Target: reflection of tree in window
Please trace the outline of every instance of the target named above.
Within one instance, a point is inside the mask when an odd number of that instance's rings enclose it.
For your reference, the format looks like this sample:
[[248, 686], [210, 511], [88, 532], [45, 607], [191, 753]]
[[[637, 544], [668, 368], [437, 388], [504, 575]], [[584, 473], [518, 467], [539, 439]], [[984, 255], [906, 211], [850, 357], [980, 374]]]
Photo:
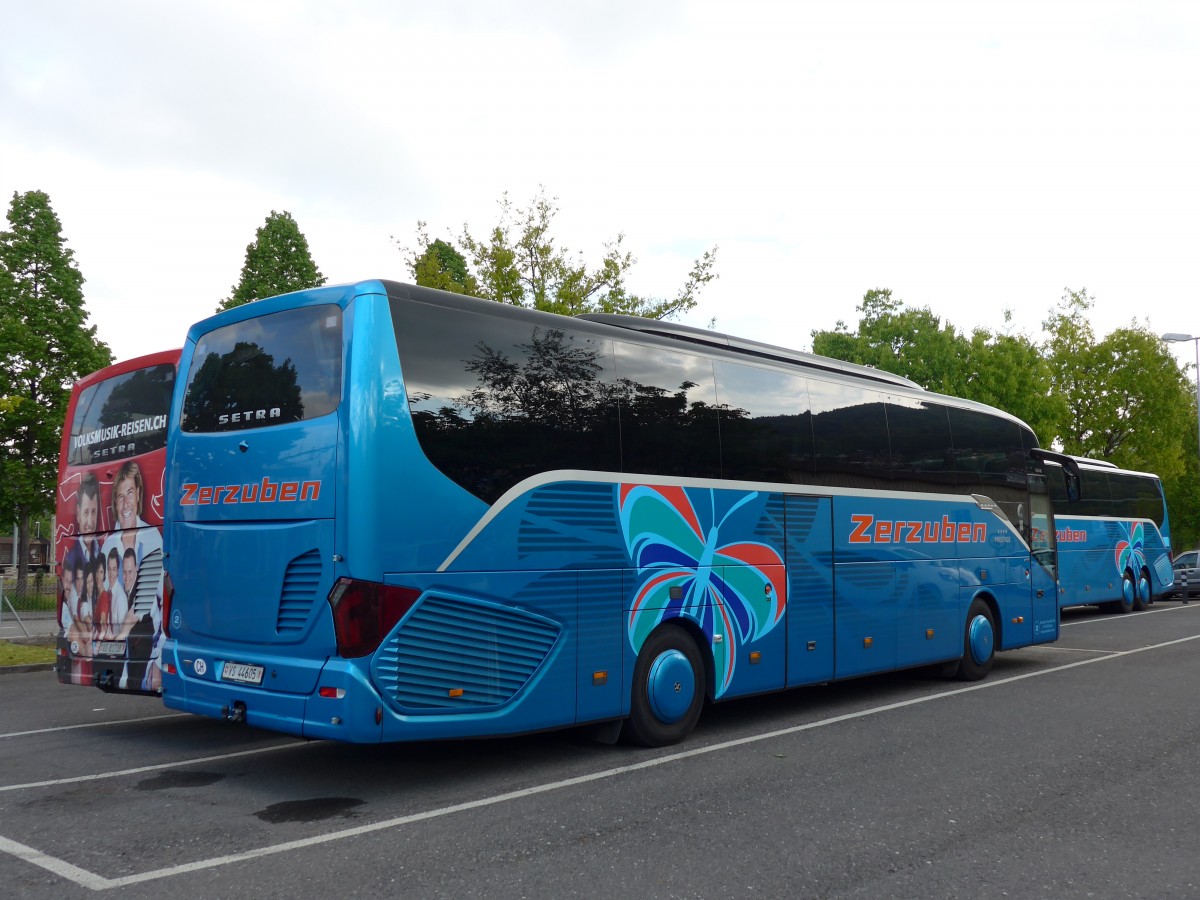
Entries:
[[100, 415], [101, 425], [118, 425], [149, 416], [165, 415], [169, 409], [174, 376], [174, 366], [166, 365], [137, 370], [118, 382], [105, 400]]
[[445, 474], [480, 498], [492, 502], [516, 482], [545, 471], [568, 468], [612, 471], [618, 466], [619, 454], [616, 411], [611, 388], [603, 379], [603, 353], [591, 340], [554, 329], [534, 328], [528, 341], [514, 343], [508, 352], [481, 341], [474, 346], [472, 358], [462, 361], [463, 370], [475, 376], [476, 385], [457, 397], [442, 396], [436, 410], [424, 408], [435, 395], [415, 390], [409, 397], [414, 425], [425, 452]]
[[[296, 368], [289, 356], [276, 366], [273, 357], [254, 342], [239, 342], [226, 354], [209, 353], [191, 382], [184, 407], [185, 427], [192, 431], [214, 431], [298, 421], [304, 419], [304, 408]], [[273, 409], [279, 409], [279, 415], [266, 419], [257, 419], [253, 413], [266, 409], [268, 417]], [[220, 422], [220, 417], [248, 413], [246, 420]]]

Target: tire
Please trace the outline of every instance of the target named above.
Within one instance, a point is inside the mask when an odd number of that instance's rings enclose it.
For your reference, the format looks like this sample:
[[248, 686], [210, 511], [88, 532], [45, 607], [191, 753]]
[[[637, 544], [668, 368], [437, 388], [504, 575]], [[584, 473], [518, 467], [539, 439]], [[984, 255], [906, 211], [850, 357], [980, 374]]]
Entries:
[[975, 599], [969, 609], [964, 630], [963, 655], [958, 667], [957, 678], [964, 681], [975, 681], [984, 678], [990, 671], [994, 662], [996, 635], [994, 618], [990, 607], [982, 599]]
[[1148, 570], [1142, 569], [1138, 576], [1136, 584], [1136, 591], [1137, 599], [1135, 603], [1135, 608], [1139, 610], [1147, 610], [1153, 601], [1152, 586]]
[[1136, 598], [1136, 586], [1132, 574], [1129, 570], [1125, 570], [1122, 576], [1121, 590], [1119, 599], [1111, 606], [1114, 612], [1120, 614], [1126, 614], [1134, 611]]
[[684, 629], [676, 625], [667, 624], [654, 631], [645, 642], [638, 655], [634, 670], [630, 711], [622, 736], [628, 742], [651, 747], [671, 745], [683, 740], [694, 729], [703, 705], [705, 691], [704, 664], [696, 644]]

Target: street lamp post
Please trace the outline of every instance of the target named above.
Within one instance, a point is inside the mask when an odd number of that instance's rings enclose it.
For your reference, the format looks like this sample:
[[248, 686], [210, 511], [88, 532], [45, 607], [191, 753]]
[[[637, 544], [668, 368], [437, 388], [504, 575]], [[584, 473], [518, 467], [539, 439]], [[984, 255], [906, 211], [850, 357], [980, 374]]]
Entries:
[[1169, 342], [1175, 342], [1194, 341], [1196, 349], [1196, 366], [1197, 402], [1198, 440], [1200, 440], [1200, 336], [1194, 336], [1190, 334], [1176, 333], [1166, 333], [1161, 336], [1162, 340]]

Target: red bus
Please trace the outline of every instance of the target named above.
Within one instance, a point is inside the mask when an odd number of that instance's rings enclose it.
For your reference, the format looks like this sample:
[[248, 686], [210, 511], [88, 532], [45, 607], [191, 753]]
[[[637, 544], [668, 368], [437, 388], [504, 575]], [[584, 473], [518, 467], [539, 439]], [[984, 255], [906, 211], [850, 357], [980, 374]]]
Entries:
[[162, 532], [163, 488], [167, 425], [180, 351], [168, 350], [117, 363], [83, 378], [72, 389], [61, 442], [56, 510], [55, 560], [57, 576], [59, 630], [56, 668], [60, 683], [94, 686], [110, 692], [161, 694], [162, 594], [163, 570]]

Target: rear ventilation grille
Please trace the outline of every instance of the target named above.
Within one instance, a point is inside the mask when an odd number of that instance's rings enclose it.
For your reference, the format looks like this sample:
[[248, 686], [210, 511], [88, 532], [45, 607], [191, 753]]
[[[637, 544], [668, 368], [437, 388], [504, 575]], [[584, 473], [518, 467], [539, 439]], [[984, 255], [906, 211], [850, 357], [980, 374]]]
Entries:
[[313, 549], [290, 561], [284, 576], [276, 627], [277, 634], [295, 633], [304, 629], [317, 596], [322, 576], [322, 564], [319, 550]]
[[161, 595], [163, 572], [163, 555], [161, 550], [154, 550], [144, 556], [138, 568], [131, 605], [138, 619], [150, 613], [157, 604]]
[[453, 598], [428, 596], [416, 607], [401, 627], [378, 651], [373, 673], [383, 694], [408, 711], [479, 710], [507, 703], [526, 685], [549, 655], [559, 637], [559, 626], [551, 620], [517, 610]]

